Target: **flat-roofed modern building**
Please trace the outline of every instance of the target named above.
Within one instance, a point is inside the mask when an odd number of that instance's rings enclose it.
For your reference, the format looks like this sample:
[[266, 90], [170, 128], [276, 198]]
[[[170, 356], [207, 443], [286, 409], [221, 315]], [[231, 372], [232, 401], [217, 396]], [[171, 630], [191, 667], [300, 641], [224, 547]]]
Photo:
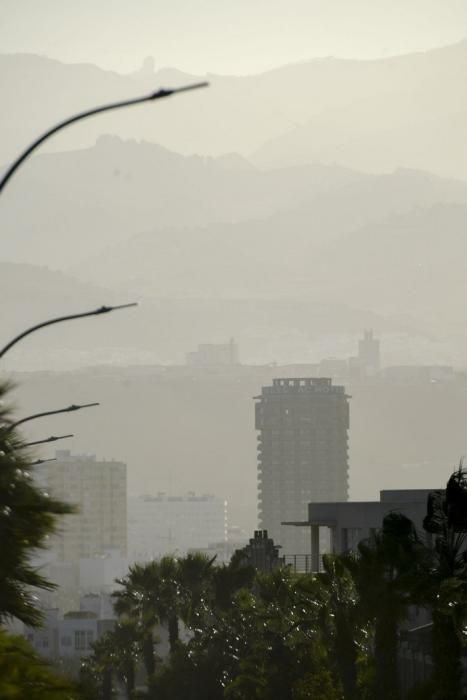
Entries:
[[310, 552], [310, 528], [291, 528], [281, 525], [285, 521], [305, 521], [308, 516], [308, 504], [313, 501], [346, 501], [348, 496], [348, 453], [349, 399], [343, 386], [334, 386], [330, 378], [279, 378], [273, 380], [272, 386], [263, 387], [261, 395], [256, 397], [255, 422], [258, 432], [258, 478], [259, 528], [267, 530], [276, 544], [282, 547], [282, 554], [305, 554]]
[[169, 495], [160, 491], [157, 495], [149, 496], [130, 497], [128, 501], [128, 517], [129, 557], [130, 561], [145, 561], [168, 554], [184, 555], [191, 551], [204, 550], [214, 543], [227, 543], [227, 502], [223, 499], [210, 494], [197, 495], [193, 492], [183, 495]]
[[[320, 559], [322, 553], [320, 549], [320, 529], [328, 529], [330, 536], [330, 552], [341, 553], [356, 549], [359, 542], [368, 539], [374, 533], [381, 529], [384, 517], [392, 512], [400, 513], [411, 519], [418, 531], [430, 542], [430, 536], [423, 531], [422, 524], [427, 511], [427, 503], [428, 495], [437, 489], [408, 489], [406, 490], [386, 490], [380, 491], [380, 501], [323, 502], [319, 503], [309, 503], [307, 520], [303, 521], [288, 522], [284, 524], [292, 530], [296, 528], [301, 530], [305, 525], [308, 529], [309, 554], [311, 551], [311, 559], [308, 568], [315, 572], [319, 569]], [[294, 563], [291, 560], [285, 563]]]
[[213, 367], [234, 366], [239, 364], [239, 350], [238, 345], [232, 337], [227, 344], [200, 344], [196, 351], [188, 353], [186, 357], [186, 364], [193, 367]]
[[53, 495], [75, 505], [78, 509], [75, 514], [65, 516], [60, 520], [58, 532], [52, 539], [51, 546], [59, 561], [77, 563], [82, 558], [92, 557], [110, 551], [118, 552], [121, 557], [125, 557], [127, 552], [126, 477], [126, 467], [124, 463], [111, 460], [97, 460], [94, 455], [75, 455], [67, 450], [58, 450], [56, 454], [56, 461], [37, 466], [35, 472], [40, 483]]

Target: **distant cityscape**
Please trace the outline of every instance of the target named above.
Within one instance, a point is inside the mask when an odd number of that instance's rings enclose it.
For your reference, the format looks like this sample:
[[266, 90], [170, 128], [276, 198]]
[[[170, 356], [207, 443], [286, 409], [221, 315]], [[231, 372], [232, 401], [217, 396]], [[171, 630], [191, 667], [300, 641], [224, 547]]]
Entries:
[[[217, 494], [159, 490], [132, 496], [127, 489], [128, 469], [126, 463], [57, 449], [54, 461], [38, 466], [36, 480], [42, 488], [76, 505], [76, 514], [65, 516], [60, 530], [34, 562], [57, 585], [56, 589], [41, 594], [41, 603], [46, 613], [45, 623], [40, 629], [24, 628], [24, 635], [43, 656], [64, 658], [72, 670], [92, 649], [92, 643], [113, 626], [115, 617], [110, 597], [116, 583], [134, 563], [158, 560], [168, 554], [179, 558], [196, 551], [209, 555], [220, 564], [229, 562], [234, 553], [240, 553], [245, 562], [269, 572], [283, 562], [299, 573], [321, 570], [323, 552], [348, 552], [379, 529], [385, 515], [395, 509], [406, 514], [420, 527], [429, 489], [405, 489], [381, 490], [380, 500], [349, 502], [349, 467], [348, 438], [352, 439], [352, 399], [342, 381], [365, 389], [369, 382], [381, 386], [453, 384], [458, 378], [452, 366], [415, 366], [384, 367], [380, 355], [380, 342], [371, 329], [364, 331], [355, 356], [347, 359], [324, 358], [318, 365], [268, 369], [264, 377], [272, 376], [272, 383], [266, 382], [254, 398], [254, 426], [257, 432], [257, 531], [253, 534], [230, 519], [229, 493]], [[261, 368], [241, 367], [238, 344], [232, 338], [224, 344], [203, 344], [188, 354], [186, 368], [165, 368], [164, 377], [189, 377], [191, 372], [202, 372], [208, 381], [229, 371], [261, 372]], [[133, 376], [147, 376], [152, 368], [140, 369]], [[167, 640], [162, 644], [161, 653], [168, 653]], [[252, 399], [244, 395], [245, 404]]]

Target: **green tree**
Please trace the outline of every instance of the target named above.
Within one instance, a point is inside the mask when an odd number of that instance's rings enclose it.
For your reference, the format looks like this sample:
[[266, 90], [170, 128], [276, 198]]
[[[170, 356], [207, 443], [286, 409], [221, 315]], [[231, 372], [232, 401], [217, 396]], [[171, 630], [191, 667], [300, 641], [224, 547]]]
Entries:
[[113, 676], [116, 668], [115, 649], [113, 640], [108, 632], [100, 637], [97, 641], [92, 644], [93, 654], [85, 659], [82, 663], [80, 674], [80, 683], [83, 695], [86, 700], [112, 700], [113, 694]]
[[0, 699], [9, 700], [77, 700], [81, 697], [77, 690], [70, 682], [54, 673], [43, 660], [39, 658], [24, 639], [8, 634], [4, 630], [0, 630]]
[[358, 685], [358, 659], [366, 637], [361, 618], [357, 588], [348, 566], [348, 556], [325, 554], [323, 558], [323, 571], [319, 576], [319, 580], [324, 588], [325, 598], [323, 606], [325, 638], [332, 649], [331, 657], [335, 663], [336, 671], [341, 683], [346, 700], [352, 700], [360, 697], [360, 691]]
[[135, 564], [131, 566], [127, 576], [117, 581], [122, 587], [113, 594], [115, 610], [121, 619], [131, 621], [138, 630], [143, 663], [148, 677], [152, 677], [156, 670], [156, 656], [155, 652], [156, 636], [156, 629], [160, 621], [160, 570], [158, 562], [152, 561], [145, 564]]
[[451, 476], [444, 491], [433, 492], [428, 498], [427, 513], [423, 523], [424, 529], [434, 537], [434, 546], [431, 551], [432, 556], [431, 567], [425, 581], [429, 601], [431, 605], [433, 625], [432, 637], [434, 668], [433, 681], [434, 692], [433, 697], [437, 700], [458, 700], [463, 697], [462, 684], [461, 652], [465, 642], [465, 630], [467, 626], [467, 572], [465, 547], [467, 532], [467, 473], [461, 463], [458, 468]]
[[178, 578], [181, 596], [179, 612], [181, 618], [188, 627], [197, 626], [206, 614], [210, 614], [214, 565], [216, 557], [211, 558], [201, 553], [190, 553], [178, 560]]
[[400, 623], [407, 617], [409, 605], [417, 600], [416, 592], [426, 557], [426, 551], [412, 522], [402, 514], [394, 512], [384, 517], [382, 529], [367, 541], [359, 544], [357, 556], [346, 558], [356, 584], [362, 618], [367, 620], [368, 627], [373, 628], [374, 660], [374, 680], [373, 695], [380, 700], [397, 700], [400, 696], [398, 681], [397, 654]]
[[74, 510], [70, 505], [58, 500], [38, 487], [33, 478], [32, 458], [18, 433], [10, 429], [13, 419], [9, 407], [3, 403], [7, 398], [11, 386], [5, 382], [0, 385], [0, 400], [2, 404], [0, 408], [0, 531], [2, 535], [0, 539], [0, 623], [10, 617], [15, 617], [32, 627], [40, 623], [41, 615], [38, 609], [33, 589], [37, 588], [45, 590], [55, 587], [29, 563], [34, 552], [47, 546], [48, 537], [55, 531], [59, 517]]

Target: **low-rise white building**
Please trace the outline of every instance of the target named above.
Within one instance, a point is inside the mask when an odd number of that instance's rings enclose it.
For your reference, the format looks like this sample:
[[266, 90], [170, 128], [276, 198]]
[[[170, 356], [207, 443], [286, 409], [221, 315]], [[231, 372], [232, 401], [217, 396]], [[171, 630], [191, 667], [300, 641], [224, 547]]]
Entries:
[[57, 608], [44, 610], [44, 624], [38, 628], [24, 628], [24, 635], [35, 650], [45, 658], [55, 661], [62, 659], [78, 663], [81, 658], [92, 654], [92, 644], [99, 639], [101, 635], [112, 629], [115, 623], [115, 616], [110, 596], [96, 594], [81, 597], [79, 609], [62, 614]]
[[227, 501], [212, 495], [197, 495], [191, 492], [184, 496], [170, 496], [161, 492], [154, 496], [144, 496], [128, 498], [128, 552], [130, 561], [145, 561], [168, 554], [184, 555], [189, 552], [208, 548], [214, 542], [218, 543], [227, 541]]

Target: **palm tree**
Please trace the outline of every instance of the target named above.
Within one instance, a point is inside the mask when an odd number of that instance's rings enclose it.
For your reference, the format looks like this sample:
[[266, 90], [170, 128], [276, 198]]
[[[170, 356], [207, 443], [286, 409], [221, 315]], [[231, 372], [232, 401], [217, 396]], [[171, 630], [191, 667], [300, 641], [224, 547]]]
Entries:
[[135, 670], [139, 655], [139, 635], [138, 630], [134, 623], [130, 620], [123, 620], [118, 622], [113, 630], [107, 634], [109, 635], [108, 642], [113, 648], [113, 663], [116, 668], [117, 673], [124, 683], [128, 699], [131, 700], [132, 694], [135, 687]]
[[346, 700], [352, 700], [360, 696], [357, 684], [357, 663], [359, 648], [364, 640], [364, 630], [360, 620], [357, 589], [348, 565], [349, 556], [343, 555], [324, 554], [323, 559], [323, 573], [319, 574], [319, 579], [325, 591], [326, 597], [323, 610], [326, 614], [326, 621], [325, 628], [329, 629], [329, 641], [333, 651], [332, 656], [335, 662]]
[[92, 644], [93, 654], [83, 661], [80, 672], [80, 683], [83, 690], [83, 695], [87, 698], [99, 698], [99, 700], [112, 700], [113, 694], [113, 676], [115, 669], [115, 651], [114, 642], [111, 636], [110, 631], [100, 637], [97, 641]]
[[158, 616], [161, 623], [166, 623], [168, 628], [170, 653], [173, 653], [179, 640], [179, 617], [181, 612], [182, 600], [182, 596], [180, 580], [180, 562], [170, 555], [165, 555], [159, 562], [158, 602], [157, 607]]
[[40, 658], [23, 638], [7, 634], [4, 630], [0, 630], [0, 697], [6, 700], [20, 698], [31, 700], [78, 700], [81, 696], [77, 689], [68, 681], [52, 672], [44, 660]]
[[243, 588], [250, 589], [255, 576], [255, 568], [243, 564], [243, 557], [233, 555], [229, 563], [221, 566], [214, 567], [212, 571], [211, 588], [212, 601], [210, 605], [215, 610], [226, 611], [231, 607], [235, 596], [238, 591]]
[[415, 600], [414, 590], [425, 560], [425, 549], [412, 522], [402, 514], [394, 512], [384, 517], [382, 530], [367, 541], [359, 544], [357, 557], [348, 557], [347, 562], [357, 587], [362, 615], [374, 629], [374, 662], [375, 666], [374, 693], [380, 700], [398, 700], [400, 694], [398, 686], [397, 655], [400, 623], [407, 617], [409, 605]]
[[212, 583], [214, 572], [213, 565], [216, 558], [215, 556], [211, 558], [201, 553], [191, 553], [178, 560], [178, 580], [180, 585], [181, 597], [181, 603], [179, 608], [180, 616], [184, 623], [189, 627], [194, 625], [198, 625], [200, 620], [210, 613], [210, 600], [212, 596]]
[[[20, 436], [9, 428], [13, 422], [8, 407], [0, 404], [0, 531], [3, 535], [0, 539], [0, 623], [11, 617], [15, 617], [31, 627], [41, 622], [41, 615], [32, 591], [33, 587], [45, 590], [55, 588], [30, 563], [31, 555], [37, 550], [46, 546], [48, 536], [54, 532], [60, 516], [74, 511], [72, 506], [54, 498], [37, 487], [32, 476], [31, 457], [28, 453]], [[0, 383], [0, 401], [3, 402], [12, 386], [6, 383]]]
[[155, 560], [144, 564], [135, 564], [131, 566], [127, 576], [117, 581], [123, 588], [113, 593], [115, 610], [122, 619], [132, 621], [138, 629], [142, 658], [148, 677], [152, 676], [156, 669], [155, 642], [155, 630], [160, 621], [159, 616], [159, 590], [160, 576], [159, 565]]
[[467, 622], [467, 598], [466, 594], [467, 572], [465, 546], [467, 534], [467, 473], [461, 462], [458, 468], [451, 476], [444, 491], [434, 492], [428, 496], [427, 513], [423, 523], [424, 529], [434, 537], [434, 547], [432, 551], [432, 564], [428, 579], [428, 594], [432, 608], [433, 627], [432, 634], [434, 669], [433, 679], [435, 691], [434, 697], [440, 700], [457, 700], [462, 697], [462, 669], [461, 664], [462, 632]]

